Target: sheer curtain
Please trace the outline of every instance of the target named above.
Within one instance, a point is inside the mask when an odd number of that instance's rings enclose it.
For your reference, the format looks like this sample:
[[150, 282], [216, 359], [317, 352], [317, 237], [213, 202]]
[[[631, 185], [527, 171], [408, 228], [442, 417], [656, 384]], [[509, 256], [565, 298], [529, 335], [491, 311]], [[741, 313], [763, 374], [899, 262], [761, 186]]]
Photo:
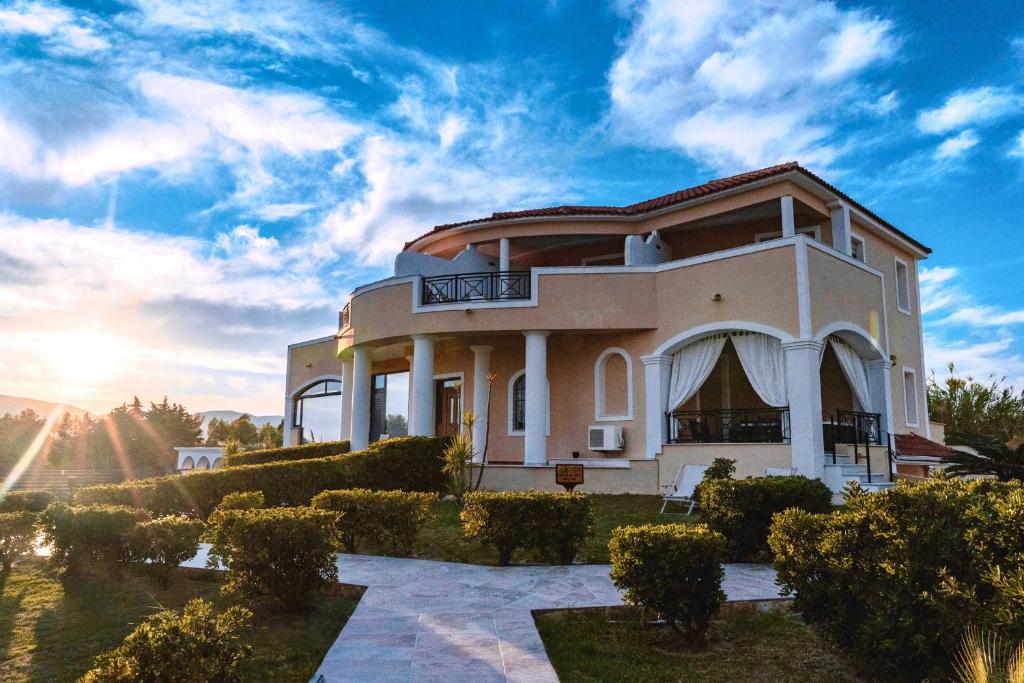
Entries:
[[744, 370], [751, 385], [762, 400], [768, 405], [774, 407], [784, 407], [788, 405], [785, 357], [780, 339], [759, 333], [732, 333], [731, 339]]
[[863, 411], [871, 411], [871, 400], [865, 364], [855, 350], [843, 341], [835, 337], [828, 337], [843, 372], [851, 388], [858, 403]]
[[673, 355], [669, 393], [669, 409], [674, 410], [687, 401], [704, 383], [716, 364], [728, 335], [722, 334], [702, 339], [688, 345]]

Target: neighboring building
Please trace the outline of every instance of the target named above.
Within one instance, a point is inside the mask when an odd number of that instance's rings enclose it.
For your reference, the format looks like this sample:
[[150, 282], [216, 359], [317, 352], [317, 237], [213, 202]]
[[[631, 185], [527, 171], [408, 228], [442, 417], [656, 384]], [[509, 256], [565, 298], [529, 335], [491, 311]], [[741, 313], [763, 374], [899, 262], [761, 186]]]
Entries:
[[498, 213], [486, 218], [437, 227], [407, 244], [395, 260], [395, 276], [356, 288], [342, 311], [338, 335], [289, 346], [285, 443], [349, 437], [355, 450], [384, 435], [454, 433], [465, 409], [478, 415], [473, 441], [486, 458], [485, 487], [554, 489], [553, 463], [577, 457], [588, 467], [584, 490], [657, 493], [671, 484], [682, 463], [705, 464], [719, 456], [737, 459], [738, 475], [761, 474], [766, 467], [791, 467], [836, 487], [866, 471], [849, 461], [847, 442], [871, 442], [873, 481], [888, 479], [889, 463], [884, 454], [890, 435], [912, 433], [929, 438], [917, 265], [931, 250], [807, 170], [791, 163], [723, 179], [624, 207], [570, 206]]
[[220, 468], [223, 463], [224, 447], [199, 447], [176, 447], [177, 455], [177, 472], [182, 473], [194, 470], [200, 470]]

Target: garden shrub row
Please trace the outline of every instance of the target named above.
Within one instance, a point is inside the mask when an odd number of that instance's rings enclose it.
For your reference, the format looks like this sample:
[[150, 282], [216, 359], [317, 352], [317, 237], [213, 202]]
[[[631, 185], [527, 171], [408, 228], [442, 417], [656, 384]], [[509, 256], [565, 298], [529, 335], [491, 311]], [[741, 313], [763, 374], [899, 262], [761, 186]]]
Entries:
[[703, 642], [710, 621], [718, 612], [725, 595], [721, 588], [724, 569], [726, 542], [724, 537], [703, 524], [695, 525], [672, 524], [664, 525], [641, 525], [615, 528], [609, 545], [612, 567], [610, 576], [614, 584], [623, 591], [626, 602], [647, 608], [695, 643]]
[[24, 511], [39, 513], [46, 509], [54, 499], [54, 495], [47, 491], [37, 490], [20, 490], [8, 492], [0, 497], [0, 513]]
[[14, 562], [32, 552], [36, 536], [36, 513], [28, 511], [16, 511], [14, 512], [0, 512], [0, 587], [10, 573]]
[[311, 459], [238, 466], [80, 489], [75, 495], [75, 503], [83, 505], [102, 504], [129, 505], [146, 509], [155, 514], [189, 514], [206, 518], [227, 494], [245, 491], [261, 491], [268, 506], [288, 505], [292, 506], [307, 505], [316, 494], [324, 490], [358, 488], [437, 492], [444, 488], [446, 481], [441, 469], [441, 455], [447, 443], [447, 437], [402, 437], [374, 443], [366, 449], [341, 455]]
[[547, 559], [554, 559], [563, 564], [570, 564], [593, 530], [593, 514], [590, 500], [583, 493], [551, 493], [527, 491], [523, 492], [473, 492], [466, 495], [464, 508], [460, 514], [465, 537], [493, 547], [498, 553], [498, 562], [501, 566], [510, 564], [516, 552], [522, 550], [533, 552]]
[[1024, 500], [1024, 484], [940, 479], [914, 484], [902, 482], [886, 493], [852, 495], [843, 508], [831, 514], [814, 514], [792, 509], [776, 516], [769, 540], [779, 578], [784, 588], [795, 593], [795, 608], [809, 621], [880, 668], [889, 678], [947, 680], [951, 657], [966, 626], [979, 626], [1012, 641], [1024, 640]]
[[420, 529], [433, 515], [434, 505], [438, 499], [436, 494], [398, 491], [374, 491], [367, 489], [322, 491], [312, 499], [311, 506], [317, 509], [334, 511], [341, 514], [340, 525], [340, 536], [344, 549], [351, 553], [371, 542], [383, 544], [393, 553], [405, 555], [410, 553]]
[[128, 557], [133, 561], [143, 563], [156, 577], [159, 584], [163, 587], [167, 587], [172, 571], [183, 562], [190, 559], [196, 555], [200, 539], [205, 525], [197, 519], [181, 516], [168, 516], [156, 519], [138, 522], [127, 535]]
[[342, 441], [317, 442], [300, 445], [256, 450], [231, 454], [225, 457], [225, 463], [227, 467], [285, 461], [312, 459], [344, 454], [350, 452], [350, 443], [347, 439]]
[[718, 477], [707, 478], [698, 485], [702, 521], [725, 537], [727, 544], [727, 557], [733, 561], [767, 561], [772, 558], [767, 539], [774, 514], [790, 508], [796, 508], [813, 513], [825, 513], [832, 509], [832, 492], [822, 481], [798, 476], [756, 477], [741, 479]]

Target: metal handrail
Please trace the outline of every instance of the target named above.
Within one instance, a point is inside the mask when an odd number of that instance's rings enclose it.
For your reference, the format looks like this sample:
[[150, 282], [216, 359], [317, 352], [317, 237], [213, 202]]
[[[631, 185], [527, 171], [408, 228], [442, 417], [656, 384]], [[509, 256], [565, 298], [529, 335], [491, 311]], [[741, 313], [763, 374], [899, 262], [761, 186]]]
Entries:
[[666, 414], [668, 430], [668, 443], [784, 443], [790, 440], [790, 424], [788, 408], [706, 410], [702, 411], [671, 411]]
[[339, 329], [343, 329], [349, 325], [351, 321], [351, 301], [342, 308], [339, 314]]
[[494, 272], [466, 273], [423, 277], [421, 303], [425, 305], [452, 303], [529, 299], [531, 295], [530, 271], [496, 271]]

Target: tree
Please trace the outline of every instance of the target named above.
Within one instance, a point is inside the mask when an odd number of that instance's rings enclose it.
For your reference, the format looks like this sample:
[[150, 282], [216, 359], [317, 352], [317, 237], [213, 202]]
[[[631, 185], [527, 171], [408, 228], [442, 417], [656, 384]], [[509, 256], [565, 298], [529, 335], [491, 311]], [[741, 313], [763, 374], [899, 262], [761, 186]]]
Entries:
[[173, 447], [195, 445], [201, 442], [201, 417], [190, 413], [181, 404], [172, 404], [165, 398], [161, 404], [150, 403], [150, 409], [144, 410], [141, 402], [136, 396], [131, 404], [125, 404], [113, 410], [100, 420], [92, 424], [85, 438], [90, 464], [98, 469], [121, 469], [129, 476], [172, 473], [175, 469], [177, 457]]
[[956, 371], [955, 366], [951, 363], [948, 368], [950, 374], [940, 383], [933, 374], [929, 380], [927, 388], [929, 411], [932, 418], [945, 423], [947, 435], [982, 435], [1008, 444], [1024, 438], [1024, 391], [1019, 393], [1011, 386], [1004, 385], [1006, 378], [992, 379], [987, 385], [977, 381], [971, 376], [961, 376]]
[[228, 422], [215, 417], [212, 417], [207, 426], [207, 438], [205, 442], [207, 446], [215, 446], [223, 444], [230, 436], [230, 428]]
[[408, 435], [408, 425], [405, 416], [398, 414], [390, 414], [386, 416], [385, 432], [392, 437]]
[[270, 448], [281, 447], [283, 444], [283, 419], [276, 428], [271, 423], [265, 423], [259, 430], [259, 444], [260, 448]]
[[259, 444], [259, 431], [252, 421], [250, 415], [243, 414], [230, 423], [230, 437], [236, 440], [245, 448], [253, 447]]
[[977, 451], [977, 455], [966, 451], [957, 450], [957, 455], [948, 458], [953, 464], [945, 469], [947, 473], [954, 476], [967, 475], [994, 475], [1001, 481], [1024, 480], [1024, 444], [1019, 444], [1014, 448], [1001, 441], [990, 437], [972, 435], [963, 437], [957, 436], [951, 437], [948, 441], [957, 445], [965, 445]]
[[31, 446], [33, 442], [45, 425], [45, 420], [29, 408], [16, 415], [6, 414], [0, 417], [0, 475], [6, 475]]

